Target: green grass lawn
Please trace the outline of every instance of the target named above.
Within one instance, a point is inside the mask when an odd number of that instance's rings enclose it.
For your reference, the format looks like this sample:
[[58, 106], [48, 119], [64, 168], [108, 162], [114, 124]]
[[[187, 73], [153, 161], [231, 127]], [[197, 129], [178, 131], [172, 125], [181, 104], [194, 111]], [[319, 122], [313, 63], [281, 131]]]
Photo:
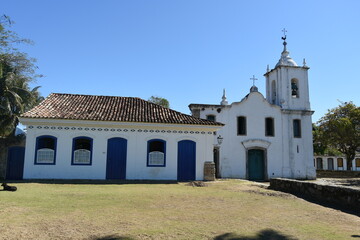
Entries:
[[19, 183], [15, 184], [18, 188], [17, 192], [0, 191], [0, 239], [146, 239], [213, 239], [220, 240], [249, 239], [253, 240], [274, 239], [357, 239], [360, 235], [360, 217], [320, 206], [295, 197], [291, 195], [261, 188], [247, 181], [233, 180], [211, 182], [205, 187], [192, 187], [185, 183], [163, 184], [65, 184]]

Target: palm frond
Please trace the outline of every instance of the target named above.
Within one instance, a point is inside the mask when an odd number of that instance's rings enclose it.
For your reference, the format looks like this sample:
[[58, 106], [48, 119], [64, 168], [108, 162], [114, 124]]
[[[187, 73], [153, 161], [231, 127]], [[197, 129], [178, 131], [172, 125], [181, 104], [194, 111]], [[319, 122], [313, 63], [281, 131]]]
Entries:
[[7, 136], [12, 133], [12, 132], [17, 125], [18, 123], [18, 117], [15, 115], [1, 115], [0, 118], [0, 127], [1, 125], [0, 132], [0, 136], [4, 137]]

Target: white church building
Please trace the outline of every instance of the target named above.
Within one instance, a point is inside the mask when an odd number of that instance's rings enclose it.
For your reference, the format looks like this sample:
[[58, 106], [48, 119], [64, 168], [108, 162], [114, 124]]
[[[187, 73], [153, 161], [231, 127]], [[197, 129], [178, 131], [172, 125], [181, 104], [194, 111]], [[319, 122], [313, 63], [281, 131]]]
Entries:
[[294, 60], [290, 57], [286, 47], [286, 36], [283, 43], [284, 49], [278, 62], [272, 70], [268, 69], [264, 75], [266, 79], [266, 98], [260, 93], [254, 84], [251, 88], [249, 94], [239, 101], [229, 104], [226, 99], [225, 90], [220, 104], [189, 104], [193, 116], [226, 124], [216, 134], [214, 141], [214, 160], [216, 168], [216, 177], [229, 178], [238, 178], [254, 180], [264, 180], [277, 177], [304, 179], [316, 179], [316, 173], [313, 160], [312, 125], [311, 117], [313, 113], [310, 107], [308, 77], [308, 68], [304, 60], [303, 66], [298, 66]]

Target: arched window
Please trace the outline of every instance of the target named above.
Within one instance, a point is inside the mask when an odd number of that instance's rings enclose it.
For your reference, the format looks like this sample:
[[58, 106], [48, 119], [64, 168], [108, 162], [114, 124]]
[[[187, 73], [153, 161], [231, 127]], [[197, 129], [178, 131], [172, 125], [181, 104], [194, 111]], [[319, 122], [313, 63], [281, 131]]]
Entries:
[[36, 143], [35, 160], [35, 164], [47, 164], [54, 165], [55, 163], [56, 152], [57, 138], [52, 136], [40, 136], [36, 138]]
[[273, 80], [271, 86], [271, 95], [272, 103], [275, 104], [276, 102], [276, 84], [275, 80]]
[[296, 79], [292, 79], [291, 82], [291, 96], [294, 98], [299, 98], [299, 87], [298, 80]]
[[166, 163], [166, 143], [164, 140], [158, 139], [153, 139], [148, 141], [147, 161], [147, 166], [150, 167], [165, 167]]
[[92, 138], [86, 137], [77, 137], [73, 139], [73, 144], [72, 161], [72, 165], [91, 165], [92, 163], [92, 148], [93, 142]]

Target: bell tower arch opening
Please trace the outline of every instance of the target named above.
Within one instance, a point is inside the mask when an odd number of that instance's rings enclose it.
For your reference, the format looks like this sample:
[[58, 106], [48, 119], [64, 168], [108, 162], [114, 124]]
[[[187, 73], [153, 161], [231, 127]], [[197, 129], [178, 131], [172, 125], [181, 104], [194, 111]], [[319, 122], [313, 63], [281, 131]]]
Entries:
[[292, 98], [299, 98], [299, 82], [296, 78], [292, 78], [294, 79], [291, 79], [291, 94]]
[[272, 104], [276, 104], [277, 91], [276, 86], [276, 82], [274, 79], [271, 84], [271, 102]]

